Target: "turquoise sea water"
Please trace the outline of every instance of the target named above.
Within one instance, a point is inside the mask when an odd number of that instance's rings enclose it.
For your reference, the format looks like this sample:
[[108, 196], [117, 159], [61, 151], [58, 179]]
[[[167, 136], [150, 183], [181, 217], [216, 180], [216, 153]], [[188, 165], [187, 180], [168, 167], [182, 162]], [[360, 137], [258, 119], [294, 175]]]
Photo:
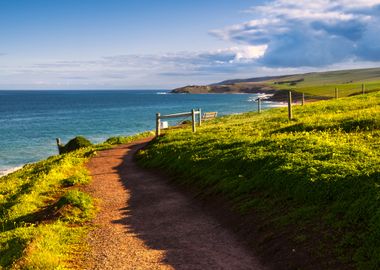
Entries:
[[[155, 126], [155, 113], [159, 112], [163, 114], [189, 111], [193, 108], [200, 108], [204, 111], [218, 111], [219, 115], [236, 113], [256, 110], [257, 104], [253, 101], [257, 98], [257, 94], [220, 94], [216, 95], [208, 94], [197, 95], [181, 94], [170, 94], [166, 91], [130, 91], [108, 91], [0, 91], [0, 176], [23, 164], [37, 161], [58, 153], [54, 139], [59, 136], [65, 144], [68, 140], [78, 135], [83, 135], [95, 143], [103, 141], [109, 137], [119, 135], [129, 135], [148, 130], [153, 130]], [[263, 108], [278, 106], [276, 103], [264, 102]], [[177, 119], [169, 124], [174, 124], [182, 119]]]

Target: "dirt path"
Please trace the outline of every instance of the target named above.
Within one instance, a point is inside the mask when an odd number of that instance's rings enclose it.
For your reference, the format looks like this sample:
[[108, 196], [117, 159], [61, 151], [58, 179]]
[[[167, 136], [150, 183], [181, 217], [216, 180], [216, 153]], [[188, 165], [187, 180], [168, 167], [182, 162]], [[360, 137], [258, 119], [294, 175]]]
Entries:
[[201, 208], [189, 198], [169, 185], [161, 176], [140, 169], [133, 160], [133, 154], [146, 144], [147, 140], [142, 140], [135, 143], [100, 152], [97, 157], [92, 158], [88, 165], [93, 181], [85, 190], [99, 199], [100, 211], [94, 221], [96, 228], [89, 236], [89, 242], [92, 248], [92, 253], [88, 255], [85, 263], [88, 269], [184, 269], [263, 269], [249, 251], [242, 246], [229, 231], [225, 229], [215, 220], [203, 212]]

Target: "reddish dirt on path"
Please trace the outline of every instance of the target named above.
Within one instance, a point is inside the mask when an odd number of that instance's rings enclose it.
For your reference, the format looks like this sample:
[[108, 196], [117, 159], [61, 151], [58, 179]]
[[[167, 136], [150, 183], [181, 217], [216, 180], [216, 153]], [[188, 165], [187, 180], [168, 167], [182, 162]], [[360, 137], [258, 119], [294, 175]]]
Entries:
[[133, 159], [134, 152], [145, 146], [149, 138], [101, 152], [87, 164], [93, 180], [85, 190], [99, 200], [100, 211], [94, 221], [95, 229], [90, 233], [88, 241], [92, 251], [87, 257], [84, 262], [86, 269], [224, 269], [264, 269], [245, 246], [238, 241], [233, 234], [223, 227], [214, 219], [208, 215], [190, 198], [170, 185], [164, 177], [139, 168]]

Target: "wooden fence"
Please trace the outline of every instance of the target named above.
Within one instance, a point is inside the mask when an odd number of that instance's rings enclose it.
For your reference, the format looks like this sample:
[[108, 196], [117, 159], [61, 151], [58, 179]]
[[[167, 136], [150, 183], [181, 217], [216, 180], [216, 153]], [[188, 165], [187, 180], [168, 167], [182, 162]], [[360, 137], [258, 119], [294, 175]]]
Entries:
[[[288, 105], [288, 119], [291, 120], [293, 119], [292, 102], [293, 104], [292, 96], [292, 92], [290, 89], [288, 92], [287, 107]], [[339, 97], [339, 90], [336, 86], [335, 88], [334, 95], [335, 99], [338, 99]], [[366, 88], [364, 82], [361, 86], [361, 94], [366, 94]], [[257, 99], [258, 103], [258, 111], [260, 114], [261, 110], [261, 99], [259, 98]], [[306, 94], [302, 93], [301, 103], [302, 107], [305, 103], [305, 95]]]
[[[293, 91], [289, 90], [287, 95], [288, 115], [288, 119], [291, 120], [293, 119], [293, 108], [292, 110], [293, 103], [292, 92]], [[257, 112], [260, 113], [262, 112], [262, 104], [263, 98], [260, 97], [255, 100], [257, 103]], [[305, 104], [305, 93], [299, 93], [301, 94], [300, 98], [301, 104], [303, 107]], [[338, 99], [339, 97], [339, 90], [336, 86], [334, 90], [334, 95], [335, 99]], [[364, 82], [361, 86], [361, 94], [363, 94], [363, 96], [366, 92], [366, 88]]]
[[201, 114], [201, 109], [199, 108], [198, 110], [192, 109], [191, 112], [175, 113], [176, 114], [161, 115], [160, 113], [156, 113], [156, 136], [160, 136], [161, 132], [161, 120], [164, 119], [179, 118], [186, 117], [190, 117], [191, 115], [192, 121], [192, 131], [195, 132], [196, 132], [196, 116], [198, 116], [198, 125], [201, 126], [202, 119]]

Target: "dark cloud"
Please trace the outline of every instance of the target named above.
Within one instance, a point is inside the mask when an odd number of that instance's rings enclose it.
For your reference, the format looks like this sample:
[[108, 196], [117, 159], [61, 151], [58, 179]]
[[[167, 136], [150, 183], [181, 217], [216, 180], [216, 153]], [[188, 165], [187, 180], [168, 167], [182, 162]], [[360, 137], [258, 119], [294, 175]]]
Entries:
[[337, 36], [326, 35], [322, 33], [313, 33], [302, 31], [302, 29], [296, 29], [291, 32], [274, 37], [268, 45], [268, 48], [263, 57], [258, 60], [258, 61], [265, 66], [273, 67], [291, 67], [312, 66], [319, 67], [328, 65], [345, 60], [347, 60], [354, 50], [354, 47], [352, 43], [341, 37]]
[[321, 30], [325, 32], [328, 36], [337, 36], [342, 37], [354, 42], [360, 40], [363, 36], [363, 35], [366, 30], [366, 26], [363, 22], [355, 20], [348, 20], [350, 21], [338, 22], [334, 22], [330, 23], [323, 21], [319, 21], [311, 23], [312, 27], [316, 30]]

